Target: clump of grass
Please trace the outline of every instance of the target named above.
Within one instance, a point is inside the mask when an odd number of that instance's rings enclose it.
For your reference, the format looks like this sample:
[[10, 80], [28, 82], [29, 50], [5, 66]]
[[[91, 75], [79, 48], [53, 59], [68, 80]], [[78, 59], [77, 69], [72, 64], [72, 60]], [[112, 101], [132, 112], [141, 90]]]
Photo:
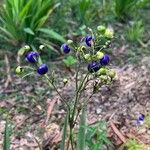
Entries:
[[141, 40], [144, 30], [144, 27], [142, 21], [141, 20], [139, 21], [135, 21], [130, 24], [127, 29], [127, 39], [131, 42], [136, 42], [140, 40]]
[[94, 150], [103, 150], [105, 145], [109, 145], [109, 147], [113, 145], [112, 144], [108, 138], [107, 135], [107, 127], [105, 122], [99, 122], [94, 125], [88, 126], [87, 125], [86, 141], [88, 148]]
[[127, 142], [122, 145], [119, 149], [120, 150], [127, 150], [125, 149], [132, 150], [147, 150], [147, 146], [143, 144], [141, 144], [138, 142], [137, 141], [137, 140], [130, 138], [132, 139], [127, 140]]

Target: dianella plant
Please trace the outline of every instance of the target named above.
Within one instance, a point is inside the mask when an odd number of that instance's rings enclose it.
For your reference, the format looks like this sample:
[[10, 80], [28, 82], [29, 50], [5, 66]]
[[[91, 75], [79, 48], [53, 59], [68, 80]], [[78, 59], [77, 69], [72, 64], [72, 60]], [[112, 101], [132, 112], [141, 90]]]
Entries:
[[[28, 75], [37, 73], [41, 77], [45, 78], [49, 86], [53, 88], [57, 93], [66, 111], [66, 115], [64, 120], [64, 124], [62, 138], [60, 146], [60, 150], [82, 150], [86, 149], [86, 133], [87, 135], [86, 127], [87, 125], [86, 120], [86, 111], [88, 102], [89, 102], [94, 94], [98, 92], [100, 87], [106, 85], [110, 85], [113, 81], [115, 77], [115, 71], [108, 67], [110, 60], [110, 56], [104, 53], [105, 49], [109, 48], [113, 37], [113, 30], [109, 29], [104, 26], [98, 26], [96, 30], [89, 29], [89, 34], [79, 40], [81, 42], [76, 43], [69, 39], [67, 42], [62, 44], [61, 49], [65, 57], [70, 56], [69, 60], [66, 60], [71, 62], [71, 69], [73, 70], [74, 80], [70, 82], [74, 85], [72, 97], [70, 100], [66, 99], [61, 93], [56, 84], [55, 76], [51, 68], [47, 64], [43, 63], [40, 57], [40, 51], [32, 50], [30, 46], [26, 46], [21, 49], [19, 54], [28, 61], [31, 65], [30, 67], [26, 67], [18, 66], [16, 69], [16, 73], [21, 76], [24, 77]], [[65, 74], [65, 78], [63, 80], [65, 86], [69, 81]], [[87, 87], [90, 87], [91, 91], [89, 92], [87, 97]], [[43, 49], [43, 46], [40, 46], [39, 49]], [[74, 61], [70, 60], [73, 56]], [[99, 146], [96, 148], [100, 150]]]
[[[52, 13], [54, 9], [56, 9], [59, 5], [59, 3], [55, 3], [54, 0], [4, 0], [4, 1], [0, 6], [0, 33], [1, 31], [0, 40], [5, 44], [6, 48], [10, 47], [14, 49], [14, 46], [20, 47], [20, 46], [28, 43], [30, 45], [34, 43], [40, 42], [43, 38], [47, 39], [41, 35], [46, 34], [48, 38], [49, 37], [62, 42], [64, 39], [60, 35], [56, 33], [51, 29], [46, 27], [45, 25], [48, 19]], [[37, 38], [41, 37], [40, 38], [40, 39]]]

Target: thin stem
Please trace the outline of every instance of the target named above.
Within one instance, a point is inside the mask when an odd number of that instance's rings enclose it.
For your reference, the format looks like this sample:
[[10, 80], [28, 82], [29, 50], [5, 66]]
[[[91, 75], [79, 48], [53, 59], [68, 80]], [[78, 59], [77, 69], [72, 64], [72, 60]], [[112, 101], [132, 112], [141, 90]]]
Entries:
[[77, 113], [75, 118], [73, 126], [74, 125], [75, 125], [76, 122], [81, 110], [85, 107], [94, 94], [93, 92], [85, 102], [83, 105], [83, 107], [82, 105], [79, 111], [78, 109], [78, 113]]
[[[74, 120], [73, 126], [74, 126], [77, 120], [79, 114], [82, 109], [81, 107], [78, 111], [76, 116]], [[83, 92], [89, 80], [87, 80], [84, 85], [84, 86], [80, 91], [79, 97], [77, 98], [80, 98], [82, 93], [82, 90]]]
[[72, 137], [73, 133], [73, 130], [71, 122], [70, 121], [69, 126], [70, 130], [69, 137], [67, 145], [67, 149], [66, 150], [70, 149], [69, 148], [70, 142], [71, 144], [71, 149], [74, 150], [73, 143], [73, 135]]
[[76, 86], [76, 91], [78, 88], [78, 77], [80, 65], [81, 64], [77, 65], [76, 74], [75, 80]]
[[71, 149], [74, 150], [73, 143], [73, 131], [71, 126], [70, 128], [70, 137], [71, 145]]
[[65, 104], [67, 107], [69, 114], [70, 112], [70, 108], [68, 104], [61, 94], [60, 93], [57, 88], [54, 84], [49, 78], [46, 74], [45, 76], [46, 78], [49, 83], [49, 86], [51, 84], [57, 93], [60, 97], [61, 98], [61, 102], [65, 103]]
[[[95, 45], [94, 40], [92, 39], [92, 42], [91, 46], [92, 50], [92, 54], [94, 55], [95, 51], [95, 47], [94, 49]], [[89, 28], [87, 29], [91, 32], [92, 36], [92, 37], [93, 39], [94, 37], [94, 34], [91, 28]]]
[[89, 74], [88, 72], [83, 79], [81, 83], [76, 92], [76, 94], [74, 106], [71, 118], [72, 123], [73, 125], [74, 119], [74, 118], [77, 106], [79, 97], [80, 90], [81, 90], [84, 83], [84, 82], [88, 76]]
[[22, 79], [27, 77], [28, 76], [32, 75], [33, 74], [35, 73], [33, 72], [31, 72], [27, 74], [22, 77]]
[[78, 111], [75, 117], [74, 121], [73, 126], [75, 125], [78, 117], [81, 110], [82, 109], [78, 110]]
[[66, 150], [70, 149], [69, 148], [70, 140], [70, 135], [67, 143], [67, 147]]
[[89, 97], [84, 103], [81, 109], [85, 107], [94, 94], [93, 92]]

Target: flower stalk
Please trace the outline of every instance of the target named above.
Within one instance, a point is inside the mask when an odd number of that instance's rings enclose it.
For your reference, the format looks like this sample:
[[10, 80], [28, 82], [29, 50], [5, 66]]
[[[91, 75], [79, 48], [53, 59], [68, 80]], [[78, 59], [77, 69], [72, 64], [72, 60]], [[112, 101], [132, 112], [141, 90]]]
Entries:
[[[43, 63], [40, 57], [40, 55], [34, 48], [33, 51], [28, 51], [25, 55], [26, 58], [29, 63], [32, 64], [35, 69], [32, 70], [32, 72], [36, 71], [39, 75], [45, 77], [46, 80], [50, 88], [53, 87], [53, 90], [55, 90], [59, 96], [61, 101], [64, 105], [66, 109], [67, 113], [67, 122], [64, 126], [66, 127], [64, 131], [66, 132], [63, 137], [67, 138], [66, 139], [62, 139], [63, 143], [63, 146], [61, 150], [76, 150], [77, 140], [75, 135], [76, 135], [75, 125], [76, 125], [79, 118], [80, 113], [84, 111], [80, 111], [82, 110], [86, 110], [86, 107], [89, 101], [102, 85], [104, 85], [112, 83], [115, 76], [115, 73], [107, 67], [110, 61], [110, 59], [109, 55], [103, 53], [102, 50], [106, 48], [109, 42], [110, 45], [110, 40], [113, 36], [111, 31], [106, 29], [104, 26], [99, 26], [98, 31], [97, 29], [96, 35], [90, 28], [89, 30], [91, 35], [87, 35], [86, 37], [82, 38], [81, 43], [77, 44], [75, 44], [72, 40], [68, 40], [67, 43], [62, 44], [61, 48], [60, 48], [62, 52], [65, 56], [68, 55], [70, 56], [68, 59], [63, 60], [67, 68], [68, 66], [71, 70], [76, 64], [75, 75], [75, 81], [74, 85], [75, 87], [74, 96], [71, 101], [67, 101], [62, 95], [58, 88], [55, 84], [53, 78], [54, 80], [54, 76], [53, 72], [49, 78], [48, 74], [50, 71], [48, 67], [48, 65], [44, 64]], [[88, 98], [81, 101], [84, 92], [86, 92], [86, 88], [89, 82], [89, 81], [94, 83], [90, 84], [93, 85], [93, 90], [91, 94]], [[79, 75], [80, 71], [84, 65], [85, 63], [87, 67], [86, 72], [87, 73], [81, 74], [84, 76], [80, 79], [79, 79]], [[16, 69], [16, 73], [21, 74], [23, 73], [21, 71], [25, 69], [26, 68], [19, 67]], [[69, 81], [66, 77], [65, 77], [63, 81], [65, 87]], [[76, 60], [71, 56], [74, 54], [75, 54]], [[41, 45], [39, 49], [41, 49], [42, 46]], [[81, 80], [80, 83], [78, 80]], [[105, 41], [102, 43], [100, 42]]]

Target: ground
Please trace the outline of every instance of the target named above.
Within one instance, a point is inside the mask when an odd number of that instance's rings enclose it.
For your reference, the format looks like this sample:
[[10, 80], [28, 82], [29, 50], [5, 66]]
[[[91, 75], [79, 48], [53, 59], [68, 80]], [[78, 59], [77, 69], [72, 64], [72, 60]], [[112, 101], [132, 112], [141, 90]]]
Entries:
[[[112, 44], [112, 49], [108, 50], [108, 53], [111, 53], [111, 68], [115, 69], [117, 73], [117, 76], [114, 82], [111, 86], [104, 86], [100, 88], [98, 93], [93, 96], [87, 107], [88, 115], [87, 119], [89, 124], [93, 124], [98, 120], [105, 120], [108, 124], [108, 135], [115, 147], [113, 150], [115, 150], [124, 142], [124, 138], [133, 137], [142, 143], [146, 144], [150, 150], [150, 133], [149, 126], [144, 127], [136, 125], [136, 121], [140, 113], [150, 117], [150, 63], [149, 65], [150, 57], [150, 52], [149, 48], [150, 42], [149, 37], [150, 33], [149, 28], [149, 16], [148, 11], [145, 13], [141, 13], [143, 19], [145, 30], [142, 39], [142, 43], [135, 43], [127, 41], [125, 34], [127, 24], [115, 22], [111, 24], [115, 31], [116, 37]], [[9, 60], [9, 64], [6, 68], [3, 56], [3, 50], [0, 56], [0, 149], [2, 149], [3, 135], [6, 117], [10, 119], [13, 128], [11, 138], [11, 150], [38, 150], [38, 143], [43, 143], [44, 148], [49, 144], [52, 148], [59, 143], [62, 131], [62, 126], [65, 113], [64, 107], [60, 101], [57, 93], [47, 86], [47, 85], [44, 79], [38, 76], [31, 76], [31, 77], [22, 79], [14, 74], [14, 69], [16, 66], [16, 59], [14, 53], [10, 54]], [[57, 70], [56, 72], [57, 84], [61, 93], [69, 99], [72, 95], [73, 83], [74, 78], [67, 72], [62, 67], [58, 68], [59, 64], [61, 66], [62, 62], [58, 61], [53, 62], [48, 63]], [[7, 78], [7, 69], [10, 64], [12, 82], [5, 89]], [[69, 75], [70, 82], [63, 88], [62, 77], [67, 75]], [[91, 91], [90, 84], [84, 96], [88, 96]], [[54, 66], [50, 64], [55, 64]]]
[[[35, 149], [38, 145], [37, 140], [41, 143], [44, 136], [43, 146], [44, 144], [46, 147], [46, 142], [50, 140], [53, 144], [60, 140], [61, 126], [65, 112], [64, 108], [57, 95], [56, 92], [49, 90], [45, 82], [43, 79], [39, 80], [39, 76], [35, 77], [34, 82], [32, 77], [27, 80], [25, 79], [21, 79], [17, 76], [13, 74], [12, 76], [13, 80], [12, 84], [5, 89], [4, 86], [5, 81], [4, 78], [1, 78], [0, 97], [0, 111], [1, 115], [0, 124], [0, 145], [2, 146], [3, 133], [4, 129], [5, 121], [6, 116], [12, 120], [12, 127], [13, 129], [11, 139], [11, 150], [22, 150]], [[111, 86], [105, 86], [100, 89], [98, 93], [94, 95], [88, 105], [88, 121], [90, 125], [96, 122], [96, 120], [106, 120], [110, 128], [112, 122], [122, 134], [125, 138], [126, 137], [133, 135], [139, 140], [144, 143], [150, 146], [150, 132], [149, 128], [138, 128], [136, 125], [136, 120], [139, 114], [150, 115], [150, 84], [149, 57], [144, 57], [141, 61], [141, 65], [131, 65], [127, 64], [122, 67], [112, 65], [111, 67], [116, 69], [117, 74], [117, 78]], [[63, 84], [59, 84], [60, 90], [62, 94], [69, 98], [72, 93], [72, 89], [74, 85], [71, 82], [62, 89]], [[110, 131], [109, 136], [114, 141], [114, 145], [119, 145], [123, 142], [118, 138]], [[48, 115], [48, 109], [52, 99], [54, 106], [52, 113], [49, 119]], [[85, 96], [88, 96], [90, 92], [90, 87], [85, 94]], [[57, 83], [61, 82], [60, 74], [58, 74], [57, 77], [60, 81]], [[5, 68], [4, 67], [0, 69], [3, 72]], [[74, 80], [72, 76], [69, 81]], [[44, 127], [45, 123], [46, 123], [46, 127]], [[59, 71], [59, 67], [57, 70]]]

